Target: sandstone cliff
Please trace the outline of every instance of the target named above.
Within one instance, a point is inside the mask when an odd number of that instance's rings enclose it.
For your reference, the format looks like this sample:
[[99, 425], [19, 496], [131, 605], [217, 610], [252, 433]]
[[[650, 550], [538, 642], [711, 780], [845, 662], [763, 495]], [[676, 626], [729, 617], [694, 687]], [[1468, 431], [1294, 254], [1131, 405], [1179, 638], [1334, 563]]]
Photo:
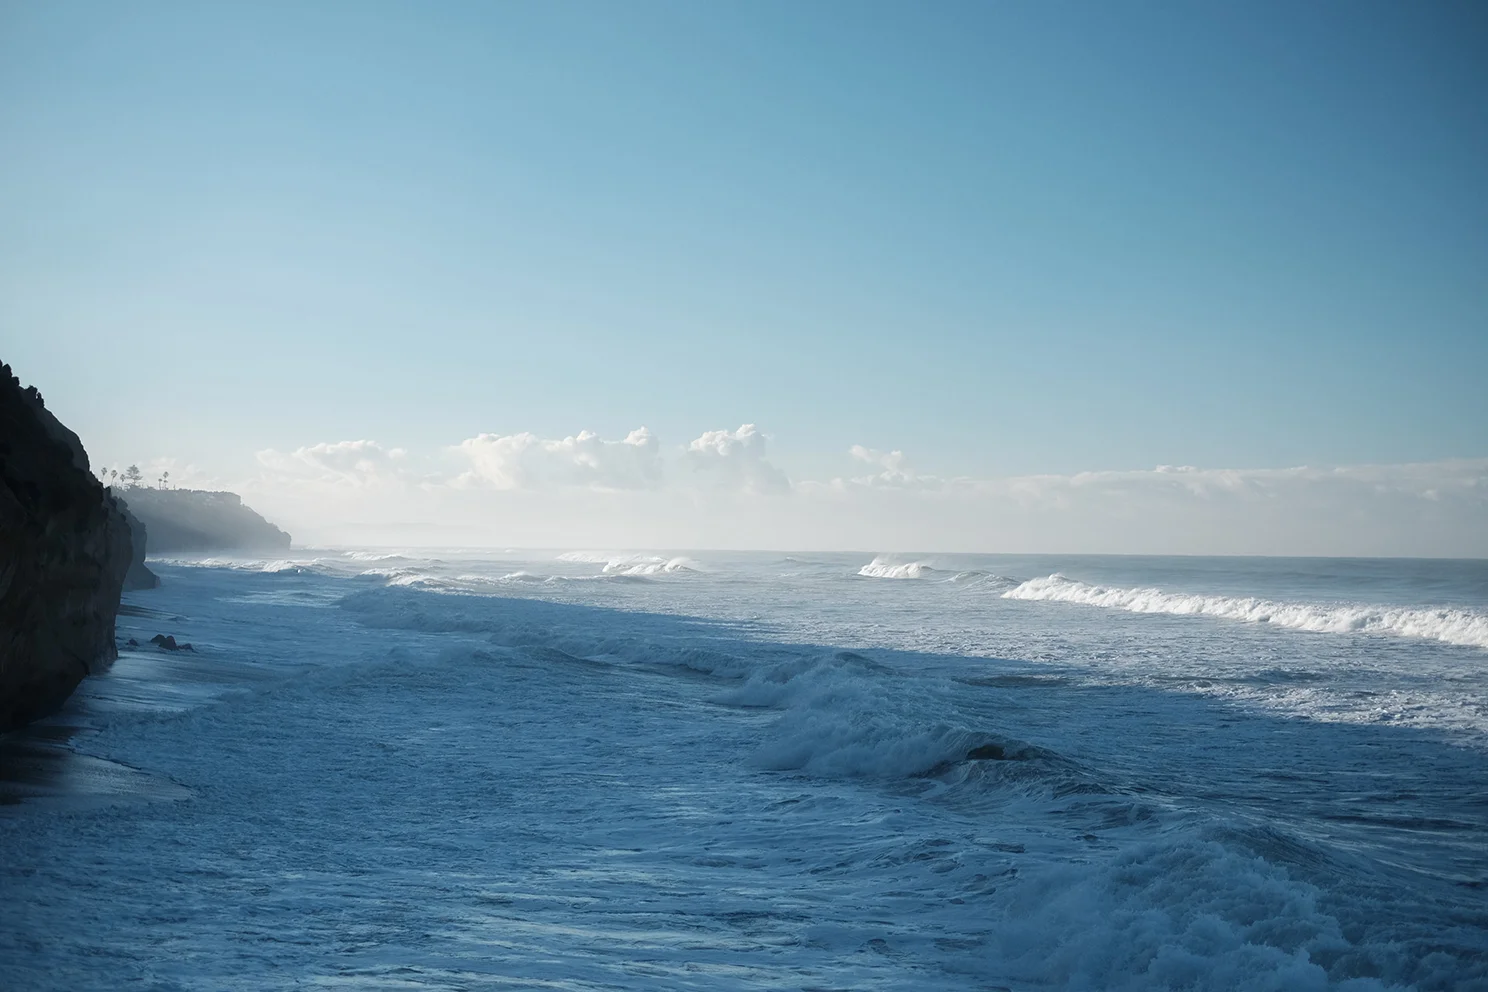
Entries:
[[131, 510], [148, 531], [148, 552], [271, 551], [283, 551], [289, 549], [291, 537], [245, 505], [237, 494], [183, 489], [159, 489], [136, 487], [125, 491]]
[[57, 708], [85, 676], [116, 658], [114, 632], [120, 594], [133, 550], [129, 528], [114, 500], [91, 473], [81, 441], [46, 410], [35, 388], [22, 389], [8, 365], [0, 365], [0, 733], [16, 728]]

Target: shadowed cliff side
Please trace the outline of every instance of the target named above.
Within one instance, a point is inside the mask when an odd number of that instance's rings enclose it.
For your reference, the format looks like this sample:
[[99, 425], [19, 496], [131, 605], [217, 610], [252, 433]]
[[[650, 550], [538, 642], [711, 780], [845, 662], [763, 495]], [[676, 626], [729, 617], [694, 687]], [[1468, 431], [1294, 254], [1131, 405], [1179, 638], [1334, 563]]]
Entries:
[[144, 561], [148, 546], [148, 531], [146, 525], [132, 513], [125, 500], [111, 489], [110, 491], [130, 531], [132, 542], [132, 552], [130, 562], [124, 581], [124, 590], [130, 591], [155, 588], [160, 585], [160, 579], [146, 566]]
[[280, 551], [289, 549], [292, 537], [244, 505], [237, 494], [183, 489], [158, 489], [136, 487], [125, 490], [130, 509], [148, 531], [148, 553], [226, 551]]
[[78, 438], [46, 410], [35, 387], [23, 389], [8, 365], [0, 365], [0, 732], [12, 730], [59, 707], [84, 676], [116, 658], [114, 632], [121, 591], [133, 550], [129, 527], [114, 500], [89, 470], [87, 456]]

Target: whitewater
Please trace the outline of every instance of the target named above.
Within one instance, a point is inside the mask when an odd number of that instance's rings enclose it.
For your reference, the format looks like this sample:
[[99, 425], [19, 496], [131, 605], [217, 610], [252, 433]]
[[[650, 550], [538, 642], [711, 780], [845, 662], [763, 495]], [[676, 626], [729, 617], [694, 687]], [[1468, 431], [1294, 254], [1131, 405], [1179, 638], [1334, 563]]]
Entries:
[[[7, 777], [0, 786], [0, 988], [23, 990], [501, 989], [1488, 989], [1488, 561], [741, 553], [588, 550], [325, 549], [267, 559], [217, 556], [151, 560], [163, 587], [125, 595], [118, 664], [86, 682], [62, 713], [5, 742]], [[158, 633], [194, 646], [174, 655], [147, 644]]]

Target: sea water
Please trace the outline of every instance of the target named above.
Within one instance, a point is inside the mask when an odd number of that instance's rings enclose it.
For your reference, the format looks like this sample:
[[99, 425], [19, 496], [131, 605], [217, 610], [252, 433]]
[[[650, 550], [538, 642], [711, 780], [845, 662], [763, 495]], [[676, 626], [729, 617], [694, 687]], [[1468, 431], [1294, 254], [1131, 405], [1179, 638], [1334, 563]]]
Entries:
[[[1469, 561], [312, 550], [277, 560], [159, 560], [162, 588], [128, 595], [118, 635], [138, 641], [32, 738], [69, 740], [72, 755], [0, 809], [0, 987], [7, 989], [1147, 989], [1488, 989], [1488, 562]], [[174, 655], [145, 643], [159, 632], [194, 645]]]

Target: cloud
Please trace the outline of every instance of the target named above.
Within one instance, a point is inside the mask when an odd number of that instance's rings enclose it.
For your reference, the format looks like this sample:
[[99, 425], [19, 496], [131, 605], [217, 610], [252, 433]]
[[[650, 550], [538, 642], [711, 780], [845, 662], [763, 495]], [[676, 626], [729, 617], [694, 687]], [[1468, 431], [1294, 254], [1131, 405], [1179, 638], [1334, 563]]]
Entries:
[[1320, 501], [1398, 498], [1434, 500], [1459, 499], [1488, 507], [1488, 459], [1457, 459], [1438, 462], [1324, 467], [1301, 466], [1278, 469], [1215, 469], [1162, 465], [1150, 470], [1100, 471], [1061, 475], [1039, 475], [982, 480], [957, 480], [957, 485], [984, 495], [1009, 495], [1026, 504], [1064, 505], [1083, 498], [1134, 500], [1255, 502], [1278, 499]]
[[736, 431], [719, 430], [707, 431], [688, 444], [685, 456], [695, 471], [706, 474], [725, 487], [751, 492], [784, 492], [790, 490], [790, 482], [784, 473], [766, 459], [767, 439], [754, 424], [744, 424]]
[[483, 434], [462, 441], [454, 450], [468, 462], [470, 469], [458, 478], [457, 485], [505, 490], [545, 489], [559, 487], [585, 487], [598, 490], [652, 489], [661, 485], [664, 475], [659, 446], [652, 432], [641, 426], [619, 441], [608, 441], [589, 431], [556, 440], [543, 439], [529, 432], [507, 435]]
[[388, 449], [371, 440], [357, 440], [314, 444], [286, 454], [270, 448], [257, 453], [258, 463], [271, 473], [299, 480], [336, 486], [360, 488], [393, 484], [403, 481], [402, 463], [406, 455], [404, 449], [394, 448]]
[[[289, 452], [259, 451], [260, 474], [214, 485], [243, 492], [290, 524], [306, 523], [309, 533], [333, 534], [351, 522], [363, 528], [438, 521], [497, 544], [765, 548], [1189, 554], [1488, 556], [1488, 458], [1417, 463], [1271, 468], [1206, 468], [1187, 465], [998, 477], [936, 476], [916, 472], [906, 452], [854, 445], [845, 452], [864, 474], [822, 481], [792, 480], [770, 459], [772, 440], [751, 423], [734, 430], [708, 430], [686, 444], [664, 446], [644, 427], [613, 441], [587, 431], [558, 440], [527, 433], [477, 435], [451, 447], [409, 454], [365, 440], [310, 445]], [[171, 482], [190, 485], [188, 468], [171, 464]], [[761, 493], [794, 493], [790, 500], [752, 498]], [[152, 480], [157, 467], [140, 463]]]
[[[934, 476], [922, 476], [905, 467], [905, 454], [898, 449], [886, 452], [856, 444], [849, 449], [850, 456], [856, 460], [880, 467], [882, 471], [877, 474], [852, 478], [847, 482], [857, 486], [905, 488], [938, 488], [944, 481]], [[843, 480], [833, 480], [833, 484], [841, 488]]]

